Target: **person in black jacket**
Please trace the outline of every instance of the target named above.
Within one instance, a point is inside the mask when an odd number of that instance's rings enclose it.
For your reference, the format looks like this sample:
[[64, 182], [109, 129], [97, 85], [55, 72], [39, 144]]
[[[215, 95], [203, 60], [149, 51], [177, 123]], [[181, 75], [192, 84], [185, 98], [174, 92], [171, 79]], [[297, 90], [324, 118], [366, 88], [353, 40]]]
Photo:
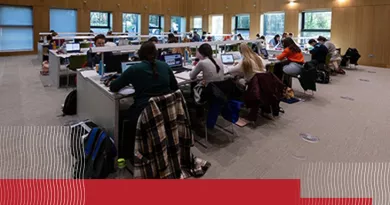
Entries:
[[[93, 68], [95, 65], [100, 63], [101, 59], [101, 53], [93, 53], [89, 51], [87, 53], [87, 66]], [[104, 47], [106, 42], [106, 39], [104, 35], [102, 34], [98, 34], [94, 39], [94, 43], [96, 47]], [[112, 52], [105, 52], [105, 57], [111, 56], [112, 54]]]
[[324, 64], [326, 63], [326, 59], [329, 52], [328, 51], [327, 47], [322, 44], [318, 43], [316, 40], [312, 39], [310, 39], [309, 42], [310, 45], [314, 47], [313, 48], [310, 52], [312, 56], [312, 60], [316, 60], [319, 64]]

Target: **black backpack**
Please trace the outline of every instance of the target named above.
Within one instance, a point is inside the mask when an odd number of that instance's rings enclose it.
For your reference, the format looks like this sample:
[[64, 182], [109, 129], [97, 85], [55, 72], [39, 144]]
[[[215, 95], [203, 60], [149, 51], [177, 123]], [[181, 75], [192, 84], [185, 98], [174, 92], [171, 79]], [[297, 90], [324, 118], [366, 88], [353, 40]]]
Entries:
[[323, 64], [317, 64], [317, 77], [316, 82], [322, 84], [328, 84], [330, 81], [330, 71], [329, 73], [327, 65]]
[[328, 84], [330, 81], [330, 74], [327, 72], [323, 70], [317, 70], [317, 77], [316, 82], [322, 84]]
[[87, 137], [84, 140], [83, 145], [84, 151], [83, 155], [78, 158], [75, 165], [74, 179], [104, 179], [108, 177], [112, 173], [116, 171], [114, 166], [117, 153], [113, 140], [108, 136], [106, 132], [101, 129], [95, 126], [89, 133]]
[[64, 106], [62, 110], [63, 112], [63, 116], [70, 115], [76, 115], [77, 113], [77, 90], [72, 90], [67, 96], [65, 100]]

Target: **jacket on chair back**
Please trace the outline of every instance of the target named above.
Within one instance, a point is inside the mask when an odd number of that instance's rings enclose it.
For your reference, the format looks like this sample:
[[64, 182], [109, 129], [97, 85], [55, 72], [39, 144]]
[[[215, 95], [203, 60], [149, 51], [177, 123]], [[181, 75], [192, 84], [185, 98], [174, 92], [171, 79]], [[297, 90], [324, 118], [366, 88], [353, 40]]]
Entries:
[[245, 104], [249, 108], [256, 107], [259, 103], [263, 106], [279, 107], [279, 103], [283, 96], [284, 84], [272, 73], [269, 72], [265, 73], [257, 73], [251, 80], [248, 84], [248, 87], [244, 95]]
[[191, 167], [191, 163], [192, 157], [190, 149], [194, 144], [194, 139], [190, 127], [188, 114], [185, 101], [180, 90], [174, 93], [158, 97], [154, 97], [149, 100], [149, 105], [143, 111], [140, 116], [138, 121], [135, 139], [134, 160], [134, 178], [145, 179], [178, 179], [182, 177], [182, 170]]

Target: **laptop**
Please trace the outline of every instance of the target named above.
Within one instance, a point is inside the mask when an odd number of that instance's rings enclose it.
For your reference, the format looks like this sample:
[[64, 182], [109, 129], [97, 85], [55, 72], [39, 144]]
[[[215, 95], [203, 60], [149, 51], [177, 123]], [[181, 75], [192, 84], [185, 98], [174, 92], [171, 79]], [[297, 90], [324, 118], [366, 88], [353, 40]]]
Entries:
[[189, 69], [183, 67], [183, 63], [182, 56], [181, 54], [165, 54], [167, 55], [163, 55], [163, 59], [169, 66], [173, 71], [176, 71], [181, 72], [189, 70]]
[[122, 69], [122, 73], [123, 73], [130, 67], [137, 64], [141, 63], [141, 61], [135, 61], [131, 62], [128, 62], [122, 63], [122, 67], [121, 65]]
[[234, 58], [233, 54], [222, 54], [221, 56], [221, 60], [224, 65], [230, 65], [234, 64], [235, 61]]
[[80, 51], [80, 44], [78, 43], [67, 43], [66, 45], [66, 49], [67, 53], [79, 53]]
[[260, 51], [261, 55], [263, 55], [265, 59], [268, 59], [269, 55], [267, 50], [265, 48], [261, 48]]

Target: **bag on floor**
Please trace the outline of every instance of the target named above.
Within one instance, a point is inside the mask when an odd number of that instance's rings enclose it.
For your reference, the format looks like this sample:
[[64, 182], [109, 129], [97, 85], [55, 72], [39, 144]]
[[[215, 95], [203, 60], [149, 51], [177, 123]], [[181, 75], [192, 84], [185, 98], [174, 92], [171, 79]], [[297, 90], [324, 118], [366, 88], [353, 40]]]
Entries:
[[79, 171], [75, 174], [74, 178], [91, 179], [104, 179], [108, 177], [111, 173], [115, 172], [115, 160], [117, 153], [114, 143], [111, 137], [109, 137], [105, 131], [95, 126], [90, 132], [84, 141], [84, 153], [83, 157], [76, 161], [75, 170]]
[[194, 86], [193, 90], [195, 103], [199, 105], [204, 105], [206, 102], [204, 98], [204, 88], [205, 90], [204, 84], [203, 82], [199, 82], [196, 86]]
[[78, 122], [71, 125], [70, 126], [71, 147], [71, 153], [75, 158], [77, 160], [83, 158], [84, 154], [84, 147], [83, 147], [88, 135], [91, 131], [93, 128], [98, 127], [96, 124], [89, 120], [83, 120], [85, 121]]
[[73, 178], [78, 179], [83, 178], [85, 166], [85, 157], [84, 144], [86, 144], [87, 138], [87, 137], [93, 128], [98, 127], [96, 124], [89, 120], [85, 120], [85, 121], [78, 122], [71, 125], [70, 126], [71, 148], [71, 152], [72, 156], [76, 159], [74, 166]]
[[49, 62], [48, 61], [44, 61], [42, 64], [42, 69], [40, 73], [42, 74], [40, 75], [48, 75], [49, 73]]
[[77, 113], [77, 90], [72, 90], [67, 96], [65, 100], [65, 102], [62, 110], [63, 112], [63, 116], [70, 115], [76, 115]]
[[316, 82], [322, 84], [328, 84], [330, 81], [330, 74], [327, 72], [323, 70], [317, 70], [317, 77]]

